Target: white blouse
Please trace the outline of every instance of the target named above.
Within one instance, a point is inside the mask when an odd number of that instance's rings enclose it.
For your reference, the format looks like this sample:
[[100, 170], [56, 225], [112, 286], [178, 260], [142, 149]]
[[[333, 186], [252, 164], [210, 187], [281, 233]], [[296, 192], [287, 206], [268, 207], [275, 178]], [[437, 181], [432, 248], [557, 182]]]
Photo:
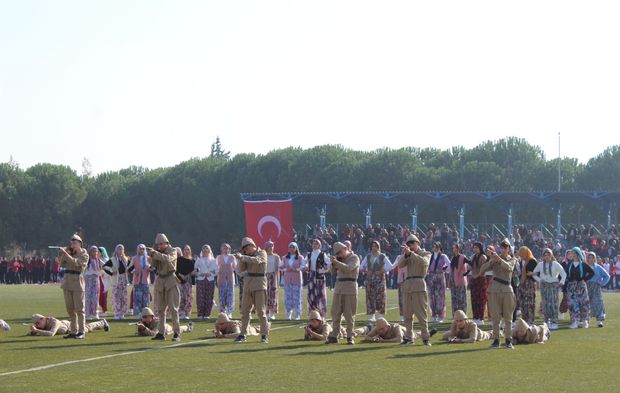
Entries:
[[203, 257], [199, 257], [195, 262], [195, 270], [197, 271], [196, 280], [198, 281], [202, 281], [206, 278], [210, 282], [214, 281], [217, 275], [218, 271], [218, 265], [216, 259], [211, 257], [207, 258]]

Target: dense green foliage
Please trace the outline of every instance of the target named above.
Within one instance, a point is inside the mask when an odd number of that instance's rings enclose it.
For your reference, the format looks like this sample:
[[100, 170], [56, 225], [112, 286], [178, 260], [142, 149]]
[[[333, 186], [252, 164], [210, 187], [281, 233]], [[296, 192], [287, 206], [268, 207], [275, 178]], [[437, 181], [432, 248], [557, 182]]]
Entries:
[[[419, 191], [557, 191], [557, 159], [547, 160], [541, 148], [515, 137], [501, 140], [485, 142], [471, 149], [457, 147], [447, 150], [413, 148], [383, 149], [370, 152], [355, 151], [339, 146], [328, 145], [305, 149], [291, 147], [272, 151], [263, 155], [239, 154], [230, 159], [218, 140], [213, 146], [211, 157], [192, 159], [169, 168], [149, 169], [134, 167], [92, 176], [87, 173], [81, 176], [66, 166], [39, 164], [24, 170], [12, 163], [0, 164], [0, 248], [15, 246], [30, 249], [65, 241], [72, 231], [79, 231], [89, 243], [101, 243], [111, 246], [121, 241], [129, 246], [142, 242], [150, 243], [156, 232], [165, 231], [175, 243], [189, 243], [195, 246], [208, 242], [215, 245], [224, 240], [231, 241], [243, 234], [244, 220], [240, 192], [327, 191], [367, 191], [390, 190]], [[613, 146], [584, 165], [574, 158], [562, 158], [562, 191], [615, 191], [620, 189], [620, 146]], [[401, 206], [376, 206], [374, 219], [379, 222], [409, 222], [408, 210]], [[358, 206], [329, 206], [329, 222], [363, 222]], [[516, 208], [514, 222], [555, 221], [552, 210]], [[505, 212], [491, 206], [468, 209], [468, 219], [505, 222]], [[564, 211], [568, 220], [604, 220], [601, 209], [566, 206]], [[457, 221], [455, 213], [439, 207], [421, 211], [420, 221]], [[319, 222], [313, 206], [296, 206], [295, 219], [297, 223]]]

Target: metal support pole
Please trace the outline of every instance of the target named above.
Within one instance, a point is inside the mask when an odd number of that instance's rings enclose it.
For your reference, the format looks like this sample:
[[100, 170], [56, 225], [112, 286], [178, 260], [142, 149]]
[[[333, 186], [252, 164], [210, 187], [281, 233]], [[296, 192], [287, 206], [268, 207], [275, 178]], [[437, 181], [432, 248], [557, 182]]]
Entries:
[[511, 204], [508, 210], [508, 217], [507, 232], [508, 232], [506, 236], [509, 238], [511, 238], [513, 226], [513, 208], [512, 204]]
[[561, 204], [558, 208], [557, 213], [557, 239], [560, 239], [562, 234], [562, 226], [561, 208]]
[[459, 223], [460, 227], [459, 231], [460, 241], [462, 242], [464, 238], [465, 220], [465, 206], [463, 205], [460, 210], [459, 213]]
[[412, 220], [411, 229], [411, 230], [413, 233], [417, 233], [417, 223], [418, 209], [416, 205], [413, 210], [410, 212]]

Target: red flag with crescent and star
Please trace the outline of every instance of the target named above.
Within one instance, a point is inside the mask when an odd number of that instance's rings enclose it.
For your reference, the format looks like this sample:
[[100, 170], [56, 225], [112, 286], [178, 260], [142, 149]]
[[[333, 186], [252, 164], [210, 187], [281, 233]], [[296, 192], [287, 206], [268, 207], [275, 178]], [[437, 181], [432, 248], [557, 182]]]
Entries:
[[283, 255], [287, 253], [288, 249], [288, 244], [293, 241], [293, 223], [292, 200], [288, 200], [272, 201], [268, 200], [264, 201], [244, 201], [247, 236], [251, 237], [262, 250], [266, 241], [274, 241], [274, 252], [279, 255]]

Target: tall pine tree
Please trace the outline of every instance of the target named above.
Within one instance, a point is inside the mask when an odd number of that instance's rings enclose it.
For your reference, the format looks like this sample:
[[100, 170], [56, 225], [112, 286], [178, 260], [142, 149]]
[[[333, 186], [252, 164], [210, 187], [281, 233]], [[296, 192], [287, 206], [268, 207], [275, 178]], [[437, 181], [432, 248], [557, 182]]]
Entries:
[[215, 141], [211, 146], [211, 150], [210, 157], [223, 158], [228, 160], [230, 157], [230, 151], [225, 151], [222, 146], [221, 143], [219, 136], [217, 136]]

